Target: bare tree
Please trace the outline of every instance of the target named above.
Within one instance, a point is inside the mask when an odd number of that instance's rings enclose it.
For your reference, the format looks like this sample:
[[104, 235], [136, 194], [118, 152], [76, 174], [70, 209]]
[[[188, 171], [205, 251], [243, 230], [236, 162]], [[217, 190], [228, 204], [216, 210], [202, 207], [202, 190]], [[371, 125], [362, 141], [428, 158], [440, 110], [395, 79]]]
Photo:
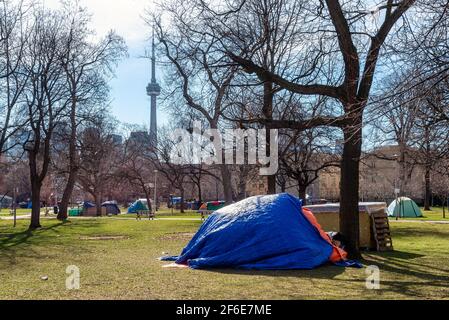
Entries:
[[[218, 39], [230, 58], [247, 72], [256, 75], [261, 81], [275, 84], [294, 93], [314, 97], [324, 96], [340, 104], [341, 108], [335, 108], [340, 114], [331, 111], [306, 119], [292, 120], [268, 120], [261, 118], [247, 120], [262, 123], [273, 128], [285, 128], [304, 130], [319, 126], [331, 126], [342, 129], [344, 142], [341, 166], [341, 183], [340, 230], [348, 239], [348, 249], [353, 256], [359, 256], [359, 211], [358, 207], [359, 195], [359, 166], [362, 148], [362, 135], [363, 115], [369, 99], [379, 59], [388, 36], [398, 22], [416, 1], [412, 0], [396, 1], [389, 0], [377, 5], [375, 9], [364, 9], [359, 1], [351, 1], [343, 3], [335, 0], [328, 0], [317, 3], [308, 2], [302, 11], [303, 21], [295, 27], [303, 35], [302, 40], [291, 44], [296, 47], [297, 58], [292, 61], [304, 64], [305, 68], [290, 73], [278, 74], [257, 63], [253, 58], [253, 52], [250, 39], [239, 37], [240, 21], [245, 17], [240, 15], [243, 7], [252, 5], [253, 1], [243, 1], [228, 3], [228, 7], [222, 5], [219, 12], [215, 11], [207, 1], [196, 1], [192, 15], [201, 17], [205, 25], [202, 32], [213, 35]], [[382, 20], [378, 24], [371, 23], [373, 12], [381, 12]], [[292, 1], [285, 1], [285, 5], [289, 5]]]
[[66, 79], [66, 84], [70, 97], [70, 108], [68, 114], [68, 125], [70, 132], [67, 138], [68, 149], [67, 182], [62, 197], [58, 219], [63, 220], [67, 219], [67, 210], [71, 195], [76, 182], [76, 177], [79, 170], [79, 153], [76, 146], [78, 128], [83, 121], [90, 116], [95, 116], [95, 106], [106, 102], [108, 95], [108, 89], [107, 78], [113, 74], [113, 69], [116, 64], [126, 53], [126, 47], [122, 38], [112, 32], [100, 41], [91, 40], [92, 31], [88, 28], [89, 16], [86, 10], [76, 5], [65, 4], [64, 17], [67, 23], [65, 36], [63, 40], [60, 56], [60, 60]]
[[[131, 185], [136, 185], [141, 194], [143, 193], [148, 204], [148, 209], [152, 212], [151, 191], [155, 186], [151, 185], [154, 178], [156, 168], [155, 161], [156, 160], [154, 150], [149, 150], [150, 142], [150, 135], [145, 141], [139, 141], [128, 138], [122, 147], [121, 158], [117, 173], [117, 178], [125, 180]], [[157, 204], [153, 204], [157, 207]]]
[[30, 134], [25, 146], [29, 161], [32, 196], [32, 212], [30, 229], [40, 228], [40, 193], [43, 182], [47, 175], [51, 159], [51, 141], [55, 130], [67, 106], [68, 101], [63, 80], [63, 71], [58, 58], [61, 41], [61, 32], [63, 24], [62, 17], [55, 12], [38, 9], [33, 14], [33, 26], [25, 50], [26, 54], [24, 70], [29, 76], [29, 83], [25, 90], [28, 123], [30, 127]]
[[117, 177], [117, 173], [120, 156], [120, 147], [114, 140], [114, 133], [117, 126], [116, 122], [108, 117], [103, 115], [84, 129], [80, 141], [81, 147], [80, 162], [80, 166], [77, 179], [84, 191], [91, 195], [94, 200], [96, 207], [98, 216], [101, 216], [101, 205], [105, 194], [112, 181]]
[[[236, 73], [236, 68], [232, 66], [228, 67], [223, 67], [226, 63], [226, 56], [217, 52], [218, 41], [206, 36], [202, 37], [190, 32], [184, 24], [173, 24], [170, 33], [164, 31], [161, 24], [157, 23], [159, 40], [163, 46], [163, 52], [173, 67], [173, 83], [172, 102], [180, 96], [184, 103], [173, 103], [173, 105], [187, 106], [196, 116], [204, 119], [210, 129], [219, 129], [225, 107], [225, 102]], [[225, 200], [230, 204], [233, 200], [231, 171], [225, 163], [219, 163], [218, 166], [221, 172], [221, 181], [223, 185]], [[178, 19], [176, 4], [163, 8], [172, 14], [172, 19]], [[222, 152], [220, 149], [215, 152]]]
[[[180, 150], [177, 146], [179, 141], [173, 140], [170, 134], [172, 130], [169, 128], [162, 128], [159, 133], [158, 146], [157, 150], [154, 154], [154, 163], [158, 171], [162, 173], [162, 174], [172, 187], [180, 192], [181, 200], [181, 212], [184, 213], [185, 207], [185, 187], [189, 174], [191, 173], [192, 161], [188, 156], [182, 161], [174, 161], [173, 156], [175, 154], [187, 155], [188, 150]], [[184, 147], [189, 148], [189, 146], [181, 146]]]
[[27, 9], [22, 1], [15, 2], [7, 0], [0, 1], [0, 85], [1, 89], [0, 98], [0, 155], [17, 146], [18, 142], [17, 139], [13, 139], [26, 124], [26, 118], [22, 117], [21, 111], [21, 104], [23, 101], [23, 93], [29, 77], [29, 74], [21, 72], [29, 28], [27, 24]]

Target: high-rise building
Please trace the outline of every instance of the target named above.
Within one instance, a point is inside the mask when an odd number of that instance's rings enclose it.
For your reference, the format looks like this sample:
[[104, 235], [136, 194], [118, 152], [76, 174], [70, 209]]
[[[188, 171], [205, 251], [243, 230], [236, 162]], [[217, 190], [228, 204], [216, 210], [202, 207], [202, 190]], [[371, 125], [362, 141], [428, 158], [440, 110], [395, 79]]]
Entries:
[[157, 130], [157, 98], [161, 93], [161, 88], [156, 79], [156, 65], [155, 48], [155, 44], [154, 31], [153, 29], [152, 49], [151, 66], [151, 70], [152, 74], [151, 77], [151, 81], [147, 87], [147, 94], [151, 99], [151, 111], [150, 134], [150, 142], [152, 147], [156, 149], [158, 141]]

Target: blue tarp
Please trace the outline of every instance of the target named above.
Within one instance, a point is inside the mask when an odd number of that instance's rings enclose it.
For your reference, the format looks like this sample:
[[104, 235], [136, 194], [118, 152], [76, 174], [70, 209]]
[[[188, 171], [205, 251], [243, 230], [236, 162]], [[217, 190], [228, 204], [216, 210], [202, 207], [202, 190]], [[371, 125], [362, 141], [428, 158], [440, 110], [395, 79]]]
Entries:
[[117, 215], [121, 213], [120, 209], [117, 204], [116, 202], [112, 201], [109, 201], [102, 203], [102, 207], [106, 208], [106, 213], [109, 214]]
[[83, 208], [86, 209], [90, 208], [94, 208], [95, 206], [94, 204], [87, 201], [86, 200], [83, 204]]
[[302, 212], [302, 201], [289, 194], [252, 197], [219, 210], [209, 217], [179, 257], [168, 257], [162, 259], [168, 261], [175, 261], [179, 264], [187, 264], [193, 269], [216, 268], [227, 268], [273, 270], [302, 269], [312, 269], [328, 262], [334, 248], [321, 236], [317, 228], [313, 226]]

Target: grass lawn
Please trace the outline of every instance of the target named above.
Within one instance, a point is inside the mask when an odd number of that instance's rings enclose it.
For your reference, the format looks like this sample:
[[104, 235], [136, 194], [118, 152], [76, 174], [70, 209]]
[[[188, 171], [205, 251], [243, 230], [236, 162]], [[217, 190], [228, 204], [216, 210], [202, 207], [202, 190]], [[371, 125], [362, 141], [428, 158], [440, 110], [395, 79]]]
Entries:
[[[414, 217], [400, 218], [400, 220], [407, 220], [428, 221], [448, 221], [449, 223], [449, 209], [446, 208], [446, 218], [443, 218], [443, 208], [441, 207], [432, 207], [430, 211], [426, 211], [423, 207], [419, 208], [422, 210], [423, 216], [418, 218]], [[396, 218], [391, 216], [390, 220], [395, 220]]]
[[435, 207], [431, 208], [431, 211], [425, 211], [424, 208], [421, 208], [424, 217], [420, 219], [426, 220], [439, 221], [443, 221], [443, 220], [449, 221], [449, 209], [447, 208], [445, 209], [446, 217], [444, 220], [443, 216], [443, 208], [441, 207]]
[[[162, 209], [157, 212], [156, 217], [157, 218], [184, 218], [191, 219], [195, 218], [196, 219], [201, 218], [201, 214], [200, 214], [196, 211], [187, 210], [183, 213], [182, 213], [178, 210], [174, 210], [173, 212], [169, 209]], [[118, 218], [131, 218], [135, 219], [137, 215], [135, 214], [127, 214], [127, 209], [121, 209], [122, 214], [113, 217]]]
[[[31, 209], [17, 209], [17, 216], [20, 216], [27, 215], [31, 214]], [[10, 213], [10, 209], [2, 209], [0, 212], [0, 217], [6, 217], [11, 216]]]
[[[326, 266], [310, 271], [275, 271], [267, 272], [223, 270], [198, 271], [187, 269], [173, 269], [161, 268], [165, 264], [156, 259], [165, 253], [178, 254], [200, 226], [200, 221], [139, 221], [101, 218], [97, 219], [80, 219], [65, 223], [47, 219], [43, 220], [44, 229], [31, 233], [26, 232], [29, 221], [20, 221], [17, 229], [13, 230], [11, 221], [0, 221], [0, 299], [339, 299], [441, 299], [449, 297], [449, 225], [405, 223], [392, 223], [394, 244], [397, 251], [392, 253], [369, 253], [364, 256], [366, 265], [378, 265], [381, 270], [381, 290], [372, 291], [365, 288], [365, 269], [345, 269], [333, 266]], [[66, 269], [69, 265], [79, 266], [81, 273], [81, 290], [67, 291], [65, 287]], [[41, 276], [49, 276], [47, 281], [41, 280]]]

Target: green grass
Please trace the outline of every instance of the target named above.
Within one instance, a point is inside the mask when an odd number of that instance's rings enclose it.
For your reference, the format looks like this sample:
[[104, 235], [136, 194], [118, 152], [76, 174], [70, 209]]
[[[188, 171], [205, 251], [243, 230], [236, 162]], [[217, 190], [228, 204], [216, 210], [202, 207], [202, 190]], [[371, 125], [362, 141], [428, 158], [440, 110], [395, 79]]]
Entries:
[[[31, 209], [17, 209], [17, 215], [20, 216], [27, 215], [31, 214]], [[10, 211], [10, 209], [1, 209], [0, 213], [0, 217], [6, 217], [11, 216]]]
[[431, 211], [425, 211], [424, 208], [421, 208], [424, 217], [421, 219], [425, 220], [438, 221], [443, 221], [443, 220], [449, 221], [449, 212], [448, 208], [445, 209], [446, 217], [444, 220], [443, 216], [443, 208], [441, 207], [433, 207], [432, 206]]
[[[441, 225], [392, 222], [394, 244], [397, 251], [390, 253], [369, 253], [364, 256], [366, 265], [378, 265], [381, 270], [381, 290], [372, 291], [365, 288], [365, 269], [345, 269], [333, 266], [326, 266], [308, 271], [251, 271], [219, 270], [199, 271], [187, 269], [162, 269], [164, 263], [157, 260], [163, 253], [178, 254], [201, 225], [199, 221], [139, 221], [101, 218], [79, 220], [63, 223], [47, 219], [43, 220], [43, 229], [30, 233], [26, 231], [29, 221], [19, 221], [18, 228], [13, 230], [11, 221], [0, 221], [0, 299], [307, 299], [444, 299], [449, 297], [449, 225]], [[69, 265], [79, 266], [81, 273], [81, 290], [67, 291], [65, 287], [66, 269]], [[116, 240], [85, 240], [100, 236], [123, 237]], [[47, 281], [41, 280], [41, 276], [49, 276]]]
[[[414, 218], [416, 217], [399, 218], [401, 219], [399, 220], [407, 220], [428, 221], [448, 221], [449, 223], [449, 209], [446, 208], [446, 218], [443, 218], [443, 208], [441, 207], [432, 207], [430, 211], [426, 211], [422, 206], [421, 208], [423, 215], [423, 217]], [[396, 220], [392, 216], [391, 220]]]
[[[169, 209], [162, 209], [157, 212], [156, 217], [157, 218], [185, 218], [189, 219], [196, 218], [196, 219], [201, 218], [201, 215], [196, 211], [187, 210], [183, 213], [182, 213], [178, 210], [174, 210], [173, 212]], [[113, 217], [118, 218], [124, 218], [128, 219], [130, 218], [135, 219], [137, 215], [135, 214], [127, 214], [127, 209], [121, 209], [122, 214]]]

